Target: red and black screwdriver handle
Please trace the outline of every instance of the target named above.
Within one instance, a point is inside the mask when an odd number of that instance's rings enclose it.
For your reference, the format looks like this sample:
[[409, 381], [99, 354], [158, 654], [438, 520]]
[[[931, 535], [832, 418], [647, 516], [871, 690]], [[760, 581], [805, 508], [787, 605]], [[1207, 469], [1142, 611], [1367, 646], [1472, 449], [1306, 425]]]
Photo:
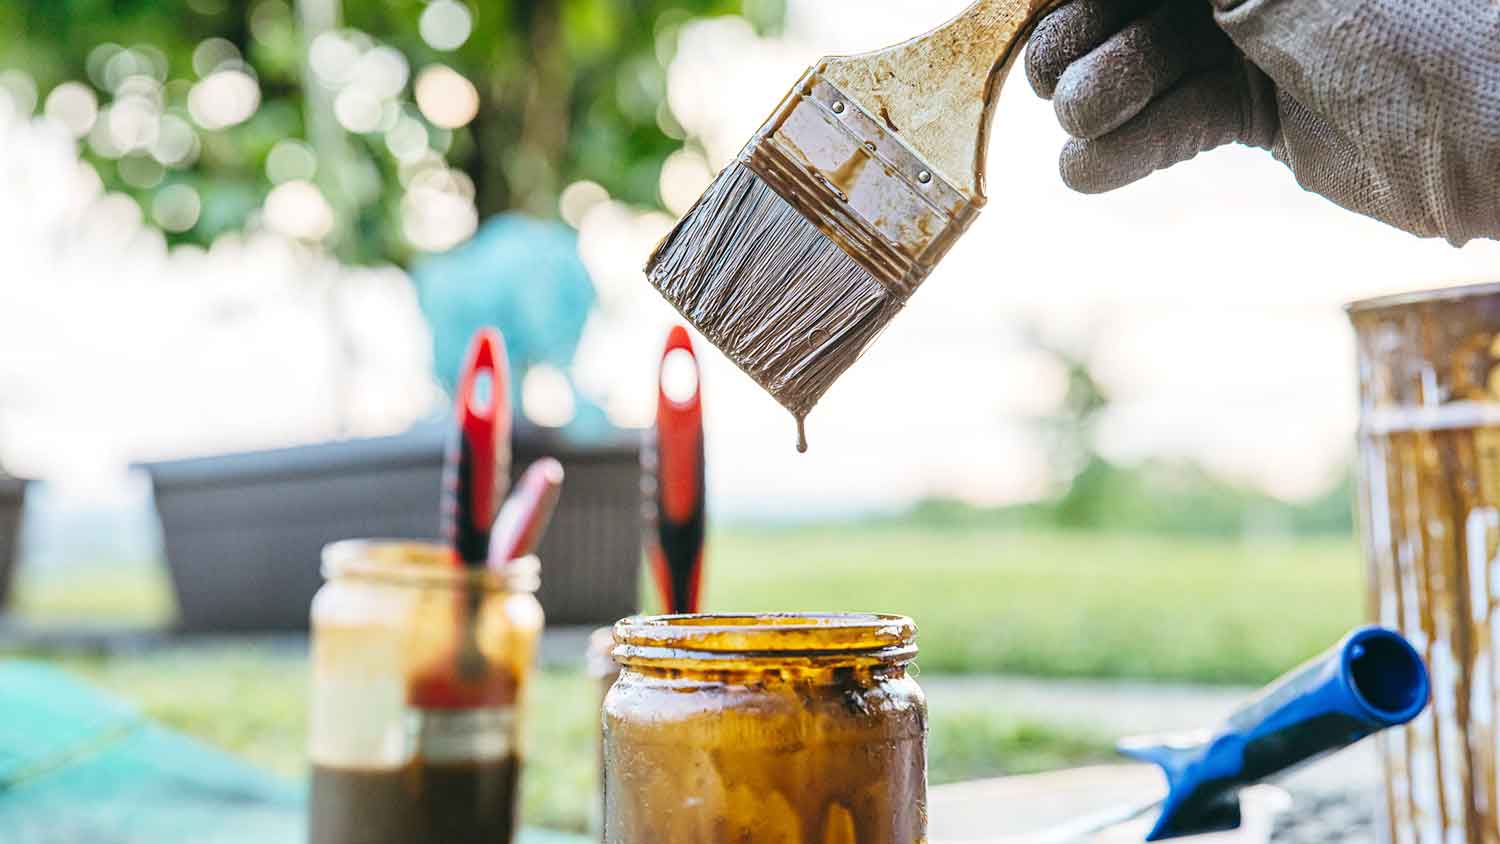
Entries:
[[645, 542], [648, 559], [660, 591], [665, 613], [674, 614], [699, 612], [706, 523], [705, 456], [701, 397], [701, 378], [695, 379], [694, 392], [682, 402], [671, 399], [661, 382], [668, 359], [679, 350], [690, 355], [697, 375], [697, 357], [687, 329], [677, 325], [671, 332], [664, 350], [658, 381], [658, 403], [655, 430], [646, 438], [644, 483], [646, 526]]
[[[491, 529], [509, 477], [511, 423], [508, 366], [503, 336], [494, 328], [485, 328], [476, 334], [467, 353], [457, 389], [455, 413], [457, 434], [450, 440], [445, 465], [442, 516], [443, 534], [462, 566], [483, 567], [488, 559]], [[488, 396], [480, 395], [479, 385], [486, 374], [489, 382]]]

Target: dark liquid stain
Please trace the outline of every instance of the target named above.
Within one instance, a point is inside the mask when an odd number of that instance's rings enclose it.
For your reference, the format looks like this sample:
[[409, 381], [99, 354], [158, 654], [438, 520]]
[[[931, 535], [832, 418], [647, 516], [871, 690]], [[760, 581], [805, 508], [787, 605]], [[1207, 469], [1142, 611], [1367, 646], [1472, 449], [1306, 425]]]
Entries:
[[804, 454], [808, 452], [809, 448], [806, 432], [805, 417], [797, 417], [796, 422], [797, 422], [798, 440], [797, 448], [798, 452]]
[[872, 159], [868, 150], [863, 147], [858, 147], [853, 156], [826, 177], [835, 186], [847, 197], [856, 181], [867, 165]]
[[310, 806], [311, 824], [309, 844], [414, 844], [419, 841], [446, 844], [511, 844], [515, 830], [518, 760], [513, 756], [491, 761], [442, 764], [414, 762], [402, 768], [390, 770], [344, 769], [313, 765]]

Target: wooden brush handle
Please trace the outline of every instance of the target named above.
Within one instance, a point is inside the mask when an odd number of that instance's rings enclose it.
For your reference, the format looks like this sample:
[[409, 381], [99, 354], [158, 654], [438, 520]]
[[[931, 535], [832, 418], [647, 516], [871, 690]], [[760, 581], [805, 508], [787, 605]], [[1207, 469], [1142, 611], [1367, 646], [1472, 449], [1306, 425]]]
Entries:
[[926, 160], [936, 173], [969, 197], [984, 198], [984, 163], [992, 114], [1001, 85], [1034, 23], [1061, 0], [978, 0], [954, 20], [928, 34], [890, 48], [866, 54], [828, 59], [825, 63], [826, 78], [894, 131]]

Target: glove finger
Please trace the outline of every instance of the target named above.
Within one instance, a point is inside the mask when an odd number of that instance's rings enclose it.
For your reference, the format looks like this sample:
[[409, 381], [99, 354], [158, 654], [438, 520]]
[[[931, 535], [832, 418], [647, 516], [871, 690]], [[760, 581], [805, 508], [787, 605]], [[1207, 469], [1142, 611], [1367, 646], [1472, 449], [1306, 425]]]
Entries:
[[1115, 130], [1134, 117], [1152, 101], [1191, 74], [1231, 62], [1237, 54], [1227, 36], [1215, 24], [1210, 6], [1200, 0], [1171, 0], [1146, 17], [1130, 23], [1087, 56], [1069, 66], [1056, 84], [1054, 102], [1059, 120], [1064, 129], [1075, 138], [1097, 138]]
[[1074, 0], [1051, 12], [1038, 23], [1031, 36], [1026, 55], [1026, 72], [1033, 89], [1043, 99], [1051, 99], [1060, 78], [1069, 65], [1093, 51], [1128, 23], [1143, 14], [1161, 0]]
[[1097, 139], [1070, 139], [1062, 152], [1061, 169], [1063, 180], [1071, 189], [1088, 194], [1102, 193], [1128, 185], [1156, 171], [1190, 159], [1201, 152], [1248, 137], [1259, 98], [1252, 89], [1256, 82], [1254, 72], [1243, 66], [1193, 77], [1158, 99], [1117, 130]]

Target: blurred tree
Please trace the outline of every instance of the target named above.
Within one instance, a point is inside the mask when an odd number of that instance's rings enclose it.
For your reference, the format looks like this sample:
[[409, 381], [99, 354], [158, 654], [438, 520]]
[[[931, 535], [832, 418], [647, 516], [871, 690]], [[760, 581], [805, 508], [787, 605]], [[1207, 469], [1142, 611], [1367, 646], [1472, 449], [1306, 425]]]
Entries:
[[[1099, 454], [1096, 444], [1097, 422], [1108, 408], [1110, 401], [1107, 393], [1092, 371], [1088, 341], [1066, 342], [1048, 339], [1036, 326], [1029, 326], [1026, 332], [1029, 344], [1053, 358], [1065, 372], [1067, 388], [1056, 412], [1037, 420], [1055, 480], [1063, 484], [1064, 492], [1051, 508], [1056, 522], [1064, 527], [1094, 527], [1103, 522], [1112, 503], [1120, 470]], [[1097, 336], [1091, 330], [1084, 337]]]
[[656, 207], [661, 162], [680, 145], [682, 132], [665, 101], [665, 64], [672, 59], [679, 27], [696, 16], [744, 14], [763, 29], [779, 25], [785, 0], [334, 0], [9, 0], [0, 6], [0, 70], [22, 69], [35, 78], [39, 103], [84, 138], [84, 152], [109, 189], [129, 193], [174, 242], [204, 242], [256, 219], [305, 240], [324, 242], [346, 261], [406, 260], [415, 252], [444, 250], [473, 232], [478, 220], [511, 208], [552, 217], [561, 188], [580, 179], [598, 182], [619, 200]]

